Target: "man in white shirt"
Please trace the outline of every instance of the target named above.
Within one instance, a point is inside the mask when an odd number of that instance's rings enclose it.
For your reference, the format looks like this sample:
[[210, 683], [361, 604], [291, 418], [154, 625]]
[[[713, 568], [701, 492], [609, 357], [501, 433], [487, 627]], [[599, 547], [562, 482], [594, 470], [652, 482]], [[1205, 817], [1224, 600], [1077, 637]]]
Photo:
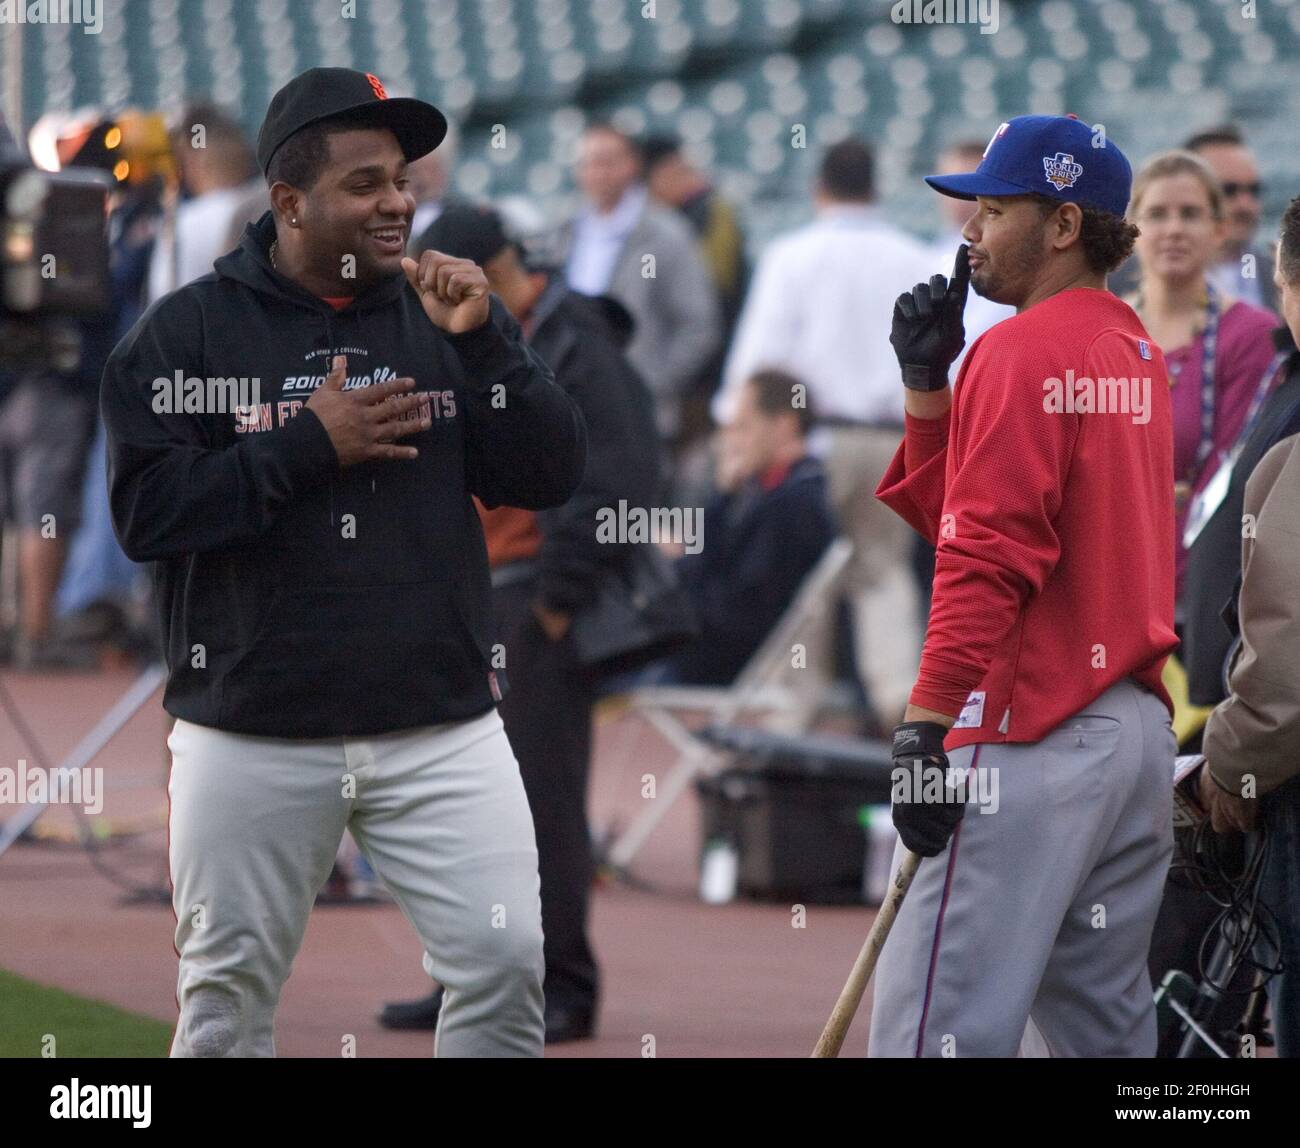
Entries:
[[648, 191], [644, 184], [635, 183], [610, 200], [605, 211], [598, 206], [590, 207], [579, 215], [574, 225], [574, 238], [566, 269], [570, 285], [581, 293], [594, 296], [602, 294], [609, 288], [620, 253], [648, 204]]
[[815, 191], [816, 217], [811, 223], [770, 243], [759, 261], [712, 411], [717, 423], [728, 423], [742, 383], [762, 368], [782, 368], [805, 380], [830, 441], [822, 443], [832, 500], [843, 530], [856, 546], [845, 584], [854, 615], [856, 661], [878, 722], [886, 730], [901, 719], [919, 660], [921, 637], [916, 586], [910, 570], [911, 536], [902, 521], [883, 511], [873, 492], [897, 447], [903, 424], [903, 402], [897, 386], [897, 361], [889, 341], [893, 304], [899, 293], [932, 274], [932, 255], [923, 245], [886, 222], [875, 209], [874, 160], [867, 143], [851, 138], [832, 146], [823, 158]]
[[228, 251], [227, 238], [237, 214], [250, 196], [266, 191], [256, 175], [252, 152], [238, 123], [213, 105], [196, 105], [190, 109], [173, 138], [183, 186], [191, 195], [176, 206], [173, 229], [164, 222], [151, 257], [148, 288], [149, 304], [179, 287], [213, 271], [214, 260]]

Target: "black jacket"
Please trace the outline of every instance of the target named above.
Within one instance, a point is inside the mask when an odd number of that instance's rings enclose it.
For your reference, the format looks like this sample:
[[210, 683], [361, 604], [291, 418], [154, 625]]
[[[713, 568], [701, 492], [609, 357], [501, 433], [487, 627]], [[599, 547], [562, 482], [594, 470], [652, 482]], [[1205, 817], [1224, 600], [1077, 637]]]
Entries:
[[1241, 569], [1244, 494], [1247, 482], [1259, 461], [1280, 440], [1300, 431], [1300, 357], [1285, 327], [1273, 332], [1278, 349], [1291, 351], [1283, 379], [1266, 400], [1257, 423], [1234, 466], [1227, 493], [1189, 550], [1183, 585], [1183, 599], [1186, 605], [1181, 655], [1188, 677], [1189, 699], [1195, 705], [1214, 706], [1224, 699], [1223, 669], [1234, 635], [1222, 617], [1224, 607], [1235, 600]]
[[704, 509], [701, 552], [683, 557], [677, 565], [684, 585], [695, 605], [702, 632], [698, 640], [672, 659], [676, 680], [694, 684], [730, 684], [790, 605], [801, 583], [836, 536], [823, 468], [815, 458], [806, 457], [797, 461], [780, 484], [766, 492], [752, 479], [734, 493], [715, 497]]
[[625, 547], [597, 541], [598, 511], [624, 500], [631, 506], [651, 507], [662, 501], [665, 460], [654, 416], [654, 403], [647, 386], [621, 352], [630, 333], [631, 316], [613, 299], [587, 297], [574, 292], [557, 276], [540, 298], [532, 314], [530, 345], [550, 366], [557, 381], [577, 404], [587, 429], [588, 452], [584, 476], [575, 494], [562, 506], [538, 514], [542, 543], [538, 559], [538, 597], [549, 607], [572, 614], [591, 601], [600, 567], [621, 562]]
[[[398, 275], [364, 293], [339, 313], [272, 269], [267, 253], [275, 229], [267, 212], [210, 274], [158, 301], [116, 347], [105, 370], [100, 403], [108, 434], [110, 500], [117, 535], [129, 558], [153, 562], [169, 677], [163, 705], [174, 716], [230, 731], [285, 738], [364, 736], [477, 716], [492, 707], [489, 576], [483, 536], [471, 498], [534, 509], [559, 505], [576, 489], [585, 460], [585, 434], [580, 414], [495, 297], [487, 325], [460, 335], [446, 335], [430, 322], [405, 278]], [[347, 354], [349, 387], [405, 375], [434, 395], [432, 428], [402, 439], [421, 452], [415, 461], [364, 463], [341, 471], [328, 434], [304, 404], [323, 379], [332, 353]], [[179, 372], [197, 378], [258, 378], [261, 402], [251, 419], [233, 412], [158, 413], [154, 382]]]

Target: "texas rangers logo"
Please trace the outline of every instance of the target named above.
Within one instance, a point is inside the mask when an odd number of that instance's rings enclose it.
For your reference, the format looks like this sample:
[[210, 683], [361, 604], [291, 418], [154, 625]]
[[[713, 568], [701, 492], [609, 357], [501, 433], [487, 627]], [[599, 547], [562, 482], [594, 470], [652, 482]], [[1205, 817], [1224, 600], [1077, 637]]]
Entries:
[[1043, 157], [1043, 164], [1047, 181], [1053, 184], [1058, 191], [1074, 185], [1083, 172], [1082, 165], [1074, 161], [1073, 155], [1059, 152], [1053, 157]]
[[378, 99], [383, 100], [388, 98], [382, 82], [374, 74], [366, 73], [366, 78]]
[[983, 153], [983, 157], [987, 157], [994, 144], [999, 139], [1009, 130], [1010, 124], [1004, 121], [999, 126], [990, 140]]

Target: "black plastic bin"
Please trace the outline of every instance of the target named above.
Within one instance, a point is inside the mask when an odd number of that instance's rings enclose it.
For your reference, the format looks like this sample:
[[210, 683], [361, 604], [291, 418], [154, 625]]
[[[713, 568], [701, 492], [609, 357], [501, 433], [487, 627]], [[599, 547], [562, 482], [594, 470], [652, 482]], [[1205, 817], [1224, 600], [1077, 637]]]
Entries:
[[736, 893], [750, 898], [794, 903], [837, 904], [862, 902], [866, 841], [860, 812], [867, 806], [890, 803], [891, 754], [888, 744], [828, 735], [786, 736], [744, 727], [706, 729], [698, 735], [708, 744], [736, 755], [736, 763], [718, 774], [696, 781], [703, 812], [703, 849], [718, 839], [727, 842], [737, 854]]

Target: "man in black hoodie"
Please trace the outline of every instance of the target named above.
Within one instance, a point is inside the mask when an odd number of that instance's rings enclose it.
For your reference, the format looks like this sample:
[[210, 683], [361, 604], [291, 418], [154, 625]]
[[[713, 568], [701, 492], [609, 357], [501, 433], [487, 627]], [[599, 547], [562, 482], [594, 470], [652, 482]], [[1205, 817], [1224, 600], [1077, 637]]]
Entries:
[[350, 829], [422, 937], [425, 968], [448, 992], [434, 1047], [439, 1056], [540, 1055], [542, 1048], [542, 946], [535, 839], [522, 783], [495, 707], [505, 685], [491, 666], [488, 560], [473, 500], [541, 509], [564, 503], [583, 474], [586, 438], [580, 415], [472, 263], [432, 252], [404, 259], [413, 201], [406, 189], [405, 163], [438, 146], [446, 127], [439, 111], [417, 100], [389, 99], [376, 76], [334, 68], [308, 70], [274, 96], [257, 144], [273, 207], [210, 274], [157, 302], [115, 350], [104, 374], [101, 403], [109, 440], [111, 507], [123, 550], [154, 567], [169, 676], [163, 705], [178, 719], [172, 733], [170, 854], [180, 967], [174, 1056], [272, 1056], [274, 1007], [345, 826]]

